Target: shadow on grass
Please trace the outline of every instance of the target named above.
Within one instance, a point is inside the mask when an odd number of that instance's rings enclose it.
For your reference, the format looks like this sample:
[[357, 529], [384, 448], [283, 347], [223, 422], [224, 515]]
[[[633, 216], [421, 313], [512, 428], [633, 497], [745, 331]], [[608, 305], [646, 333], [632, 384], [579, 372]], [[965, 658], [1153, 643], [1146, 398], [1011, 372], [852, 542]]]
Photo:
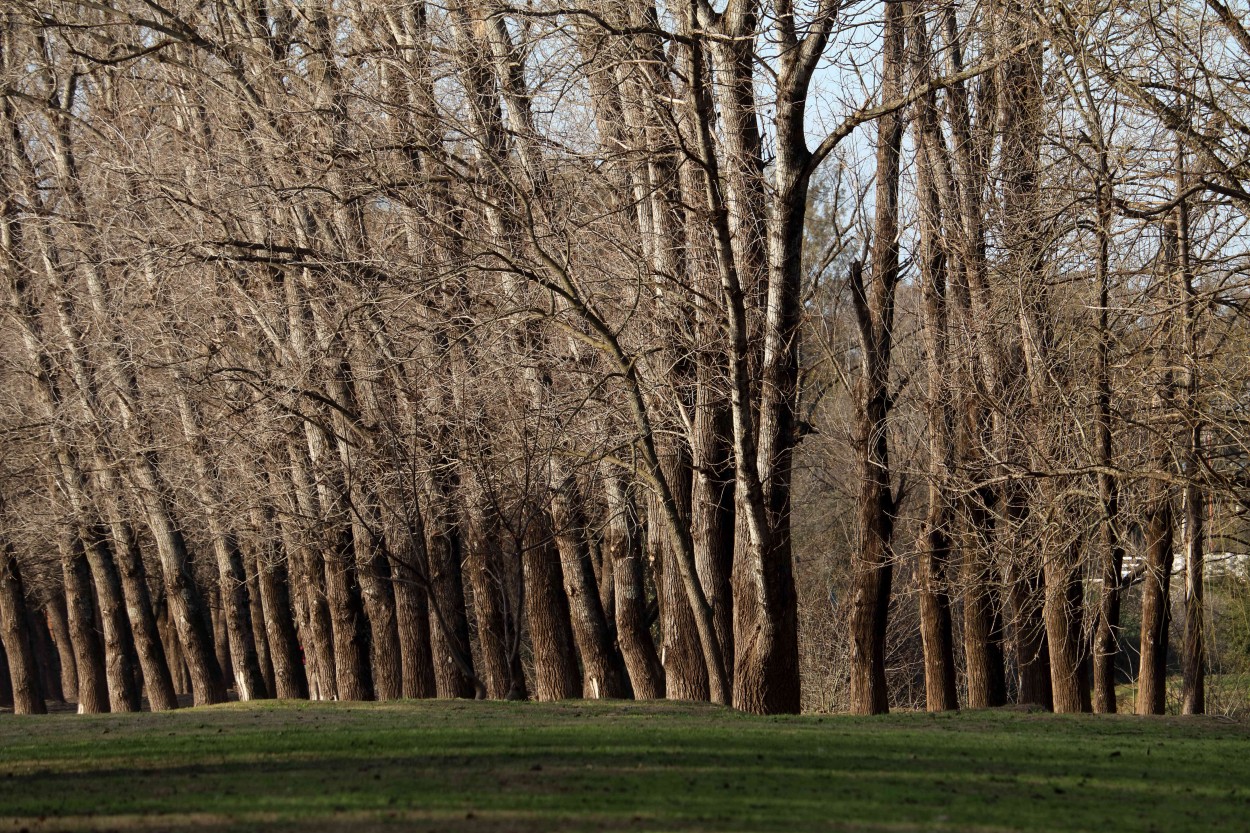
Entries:
[[348, 707], [329, 705], [186, 713], [88, 726], [69, 725], [61, 735], [0, 748], [0, 814], [32, 829], [209, 829], [366, 830], [392, 826], [418, 830], [1010, 830], [1243, 830], [1250, 815], [1246, 728], [1134, 720], [974, 714], [936, 719], [907, 715], [881, 720], [830, 718], [752, 719], [708, 709], [521, 707], [446, 705]]

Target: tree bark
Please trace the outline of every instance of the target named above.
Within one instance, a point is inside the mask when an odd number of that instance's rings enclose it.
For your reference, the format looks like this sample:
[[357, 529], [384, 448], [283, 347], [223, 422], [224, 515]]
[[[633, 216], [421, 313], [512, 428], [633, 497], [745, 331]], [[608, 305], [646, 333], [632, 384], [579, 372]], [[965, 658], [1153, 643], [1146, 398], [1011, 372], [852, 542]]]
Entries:
[[51, 597], [45, 608], [48, 618], [49, 625], [58, 655], [61, 675], [61, 688], [67, 701], [77, 703], [78, 693], [78, 683], [77, 662], [71, 638], [65, 596], [63, 588], [58, 592], [53, 592]]
[[1138, 715], [1164, 714], [1166, 709], [1166, 686], [1168, 639], [1171, 616], [1170, 588], [1173, 557], [1173, 530], [1174, 524], [1171, 495], [1167, 485], [1160, 481], [1152, 481], [1145, 513], [1146, 569], [1142, 584], [1140, 650], [1136, 711]]
[[86, 531], [87, 540], [86, 556], [93, 575], [104, 644], [106, 677], [111, 712], [134, 712], [140, 709], [140, 693], [135, 679], [133, 635], [122, 594], [112, 543], [102, 529], [97, 526]]
[[572, 630], [559, 557], [551, 541], [550, 529], [546, 515], [538, 511], [532, 519], [521, 556], [524, 588], [524, 609], [533, 653], [534, 675], [533, 695], [537, 701], [550, 701], [580, 697], [582, 690], [577, 664]]
[[605, 485], [608, 519], [604, 533], [605, 563], [610, 562], [615, 574], [615, 615], [617, 638], [635, 698], [641, 700], [663, 698], [665, 691], [665, 675], [648, 625], [643, 562], [643, 544], [634, 496], [620, 477], [609, 473], [605, 478]]
[[[871, 277], [865, 284], [861, 264], [852, 266], [851, 287], [860, 333], [862, 369], [856, 397], [857, 443], [861, 486], [858, 504], [858, 546], [853, 563], [853, 604], [851, 622], [851, 712], [859, 714], [880, 714], [890, 710], [885, 667], [885, 645], [893, 571], [894, 496], [892, 490], [888, 435], [888, 418], [891, 405], [890, 376], [894, 321], [894, 296], [899, 277], [899, 199], [901, 147], [904, 129], [903, 114], [897, 111], [881, 116], [877, 122], [876, 188]], [[886, 1], [881, 91], [882, 101], [894, 101], [902, 97], [905, 48], [903, 3]]]
[[[920, 262], [923, 304], [923, 331], [928, 373], [926, 412], [928, 433], [928, 505], [919, 562], [921, 634], [924, 656], [927, 711], [958, 710], [952, 612], [949, 587], [953, 545], [951, 536], [953, 512], [949, 491], [954, 463], [954, 422], [948, 353], [947, 266], [949, 257], [942, 233], [942, 210], [938, 169], [942, 150], [935, 96], [932, 92], [917, 102], [915, 115], [917, 188], [919, 194]], [[922, 3], [910, 3], [907, 12], [907, 29], [914, 83], [921, 86], [930, 83], [930, 45]]]
[[554, 489], [551, 502], [552, 524], [559, 556], [575, 641], [581, 660], [583, 679], [583, 696], [589, 699], [619, 699], [628, 696], [628, 681], [625, 675], [622, 661], [611, 641], [594, 576], [584, 514], [580, 507], [581, 493], [570, 477]]
[[35, 609], [27, 605], [27, 618], [40, 681], [40, 688], [46, 700], [62, 703], [67, 703], [62, 685], [60, 658], [50, 631], [46, 615], [42, 609]]
[[287, 562], [281, 551], [281, 536], [277, 528], [278, 522], [270, 505], [266, 504], [252, 509], [252, 532], [256, 536], [253, 545], [253, 567], [256, 577], [255, 583], [260, 607], [259, 615], [254, 614], [253, 621], [263, 623], [272, 672], [272, 686], [269, 690], [279, 699], [303, 699], [309, 696], [308, 682], [295, 626]]
[[105, 713], [109, 711], [108, 689], [105, 676], [104, 653], [96, 625], [89, 566], [80, 537], [74, 536], [60, 543], [70, 637], [75, 653], [78, 682], [77, 697], [79, 714]]
[[[0, 633], [6, 653], [15, 714], [47, 714], [27, 611], [24, 586], [15, 551], [9, 542], [5, 540], [0, 565]], [[0, 501], [0, 511], [4, 505]]]

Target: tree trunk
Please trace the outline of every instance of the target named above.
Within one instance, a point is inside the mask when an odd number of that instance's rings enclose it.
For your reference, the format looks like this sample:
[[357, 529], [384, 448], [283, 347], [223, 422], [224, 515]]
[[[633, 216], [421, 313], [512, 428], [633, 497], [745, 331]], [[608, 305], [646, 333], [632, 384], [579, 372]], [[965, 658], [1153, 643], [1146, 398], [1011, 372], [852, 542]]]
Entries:
[[249, 616], [254, 644], [256, 648], [257, 660], [266, 695], [271, 698], [277, 698], [274, 666], [269, 639], [264, 604], [261, 597], [260, 578], [261, 570], [258, 555], [253, 547], [240, 543], [240, 549], [244, 556], [247, 579], [246, 592], [249, 604]]
[[[987, 550], [980, 539], [976, 544], [965, 549], [963, 563], [964, 648], [969, 708], [978, 709], [1002, 706], [1007, 703], [1005, 662], [1002, 645], [1002, 622]], [[974, 530], [984, 529], [988, 521], [976, 517], [978, 513], [974, 511], [972, 525]]]
[[336, 693], [339, 700], [360, 701], [373, 699], [373, 694], [367, 643], [368, 635], [359, 588], [355, 580], [352, 528], [343, 519], [330, 534], [329, 545], [324, 558], [324, 577], [327, 601], [332, 624]]
[[521, 555], [524, 590], [524, 610], [533, 653], [534, 677], [533, 693], [536, 700], [551, 701], [580, 697], [582, 690], [577, 665], [572, 629], [559, 558], [552, 543], [545, 513], [535, 512]]
[[[663, 511], [655, 492], [648, 492], [648, 548], [655, 571], [655, 586], [659, 604], [661, 642], [660, 651], [666, 698], [677, 700], [707, 701], [710, 695], [707, 666], [697, 628], [670, 538], [661, 519]], [[665, 461], [665, 474], [675, 494], [685, 497], [691, 494], [691, 465], [687, 450], [683, 443]], [[679, 508], [683, 518], [689, 517], [689, 505], [683, 501]]]
[[[1028, 555], [1016, 555], [1007, 568], [1008, 593], [1011, 601], [1015, 659], [1018, 677], [1017, 702], [1022, 705], [1037, 705], [1049, 710], [1054, 708], [1050, 661], [1050, 651], [1044, 615], [1043, 579], [1040, 565], [1032, 563]], [[1014, 503], [1017, 498], [1008, 498]]]
[[1121, 589], [1124, 552], [1119, 523], [1120, 491], [1118, 478], [1110, 473], [1114, 464], [1112, 418], [1112, 395], [1109, 359], [1114, 335], [1110, 326], [1110, 243], [1113, 197], [1107, 152], [1098, 133], [1099, 169], [1096, 195], [1097, 279], [1099, 296], [1098, 313], [1098, 344], [1095, 356], [1095, 396], [1096, 460], [1106, 470], [1098, 476], [1099, 501], [1101, 510], [1098, 542], [1100, 575], [1099, 608], [1094, 634], [1093, 657], [1093, 709], [1099, 713], [1115, 713], [1117, 709], [1116, 684], [1116, 662], [1119, 652]]
[[44, 611], [28, 607], [27, 616], [29, 629], [39, 675], [40, 687], [46, 700], [65, 703], [66, 699], [62, 685], [60, 658], [55, 646]]
[[424, 573], [425, 552], [424, 531], [418, 530], [396, 533], [396, 544], [392, 545], [392, 568], [395, 584], [396, 611], [402, 663], [403, 697], [410, 699], [434, 697], [437, 693], [431, 644], [431, 624]]
[[[178, 705], [169, 665], [156, 622], [141, 551], [133, 527], [125, 520], [110, 524], [116, 545], [116, 558], [134, 640], [135, 649], [143, 675], [149, 709], [153, 711], [174, 710]], [[113, 517], [116, 507], [106, 507], [106, 514]], [[102, 479], [101, 488], [108, 488], [108, 483]]]
[[302, 610], [300, 637], [311, 698], [315, 700], [333, 700], [338, 698], [337, 673], [335, 658], [336, 643], [325, 579], [325, 564], [321, 552], [311, 544], [323, 535], [319, 528], [315, 531], [305, 526], [321, 519], [318, 496], [310, 481], [307, 454], [294, 437], [288, 437], [286, 447], [290, 468], [290, 476], [277, 475], [279, 482], [269, 479], [275, 502], [284, 508], [278, 522], [284, 549], [288, 556], [297, 610]]
[[0, 565], [0, 637], [3, 641], [11, 683], [14, 714], [47, 714], [29, 621], [21, 572], [12, 545], [5, 540]]
[[167, 659], [175, 694], [179, 696], [191, 693], [190, 679], [175, 626], [171, 622], [167, 603], [163, 595], [154, 599], [153, 608], [158, 628]]
[[511, 665], [506, 637], [499, 556], [495, 549], [499, 531], [493, 524], [487, 526], [487, 513], [473, 504], [470, 497], [466, 502], [466, 517], [463, 525], [466, 549], [465, 566], [472, 595], [472, 605], [477, 628], [479, 667], [486, 689], [486, 696], [492, 699], [506, 699], [512, 690]]
[[78, 675], [74, 647], [71, 639], [65, 595], [63, 590], [53, 593], [46, 607], [49, 625], [58, 655], [61, 675], [61, 688], [67, 701], [76, 703], [78, 696]]
[[426, 548], [429, 561], [431, 647], [434, 660], [434, 672], [438, 696], [444, 698], [473, 698], [475, 694], [471, 666], [466, 669], [465, 664], [472, 661], [462, 571], [461, 533], [451, 505], [451, 495], [440, 486], [441, 495], [437, 498], [443, 505], [433, 507], [428, 523]]
[[1199, 298], [1195, 289], [1190, 253], [1190, 219], [1188, 199], [1184, 194], [1188, 178], [1186, 171], [1186, 156], [1182, 140], [1178, 137], [1176, 157], [1176, 190], [1180, 198], [1176, 213], [1178, 268], [1175, 275], [1178, 285], [1180, 325], [1176, 333], [1180, 336], [1183, 360], [1184, 402], [1183, 423], [1186, 428], [1181, 459], [1186, 481], [1182, 494], [1182, 545], [1185, 575], [1185, 622], [1183, 656], [1182, 715], [1205, 714], [1205, 614], [1204, 595], [1205, 501], [1201, 481], [1205, 470], [1204, 422], [1199, 409], [1199, 395], [1201, 386], [1198, 323], [1199, 311], [1207, 302]]
[[1140, 648], [1136, 710], [1139, 715], [1164, 714], [1166, 707], [1166, 686], [1168, 639], [1171, 615], [1170, 588], [1173, 557], [1173, 514], [1171, 497], [1167, 484], [1152, 480], [1145, 514], [1146, 562], [1142, 586]]
[[108, 689], [105, 674], [103, 646], [100, 642], [96, 624], [89, 565], [80, 539], [76, 536], [61, 543], [62, 564], [70, 635], [75, 654], [78, 680], [78, 710], [81, 715], [109, 712]]
[[[887, 713], [889, 705], [885, 666], [885, 645], [893, 570], [894, 503], [889, 456], [890, 371], [893, 336], [894, 296], [899, 277], [899, 214], [900, 158], [904, 128], [903, 113], [894, 111], [877, 119], [876, 190], [871, 277], [865, 284], [861, 264], [852, 266], [851, 288], [860, 334], [862, 369], [856, 397], [857, 436], [856, 445], [860, 463], [859, 542], [853, 563], [853, 605], [851, 617], [851, 712], [859, 714]], [[881, 97], [884, 102], [902, 98], [904, 65], [904, 4], [889, 1], [885, 5], [885, 37], [883, 47]]]
[[106, 678], [109, 692], [110, 710], [114, 712], [132, 712], [140, 709], [140, 694], [135, 681], [133, 638], [115, 562], [112, 543], [101, 529], [97, 527], [86, 531], [87, 540], [86, 555], [93, 575], [104, 643]]
[[552, 492], [551, 508], [556, 547], [560, 556], [564, 587], [567, 596], [575, 642], [581, 659], [583, 678], [583, 696], [589, 699], [618, 699], [627, 697], [629, 692], [622, 661], [611, 642], [593, 571], [584, 513], [580, 507], [581, 493], [569, 477]]
[[[917, 101], [915, 118], [917, 189], [919, 195], [920, 261], [924, 317], [923, 332], [928, 371], [928, 397], [925, 403], [929, 444], [928, 505], [922, 549], [919, 556], [921, 632], [925, 664], [926, 708], [932, 712], [958, 709], [950, 583], [951, 577], [953, 508], [949, 491], [954, 464], [954, 414], [951, 398], [947, 286], [948, 246], [942, 233], [942, 191], [949, 177], [934, 92]], [[906, 19], [914, 83], [923, 86], [931, 82], [931, 47], [922, 3], [911, 3]], [[954, 204], [947, 206], [952, 213], [951, 222], [957, 222]]]
[[620, 477], [609, 474], [605, 479], [608, 519], [604, 534], [605, 564], [610, 562], [615, 574], [615, 616], [618, 641], [635, 699], [660, 699], [665, 693], [665, 677], [648, 624], [644, 579], [643, 547], [634, 497]]
[[303, 699], [309, 696], [308, 682], [295, 626], [287, 562], [282, 556], [278, 523], [270, 506], [252, 509], [253, 532], [256, 536], [254, 543], [253, 561], [256, 578], [256, 587], [261, 609], [258, 617], [254, 614], [253, 620], [263, 622], [272, 671], [272, 694], [279, 699]]

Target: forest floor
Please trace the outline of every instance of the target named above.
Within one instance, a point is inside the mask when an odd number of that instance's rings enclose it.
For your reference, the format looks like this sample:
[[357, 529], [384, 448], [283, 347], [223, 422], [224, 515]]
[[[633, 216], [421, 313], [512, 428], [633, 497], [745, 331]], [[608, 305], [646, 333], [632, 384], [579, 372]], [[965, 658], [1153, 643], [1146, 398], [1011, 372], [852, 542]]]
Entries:
[[1216, 718], [1065, 717], [1010, 709], [942, 715], [751, 717], [709, 705], [577, 701], [554, 704], [426, 701], [381, 704], [258, 702], [157, 713], [0, 718], [0, 831], [102, 830], [757, 831], [1232, 831], [1250, 828], [1250, 724]]

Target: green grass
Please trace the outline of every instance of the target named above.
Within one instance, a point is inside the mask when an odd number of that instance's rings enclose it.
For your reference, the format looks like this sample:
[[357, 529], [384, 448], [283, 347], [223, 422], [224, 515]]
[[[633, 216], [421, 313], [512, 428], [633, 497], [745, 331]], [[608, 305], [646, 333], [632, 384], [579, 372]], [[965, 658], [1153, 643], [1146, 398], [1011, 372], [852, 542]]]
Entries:
[[707, 705], [568, 702], [559, 704], [441, 702], [376, 704], [288, 703], [239, 704], [161, 714], [0, 718], [0, 830], [367, 830], [534, 831], [579, 830], [680, 831], [850, 830], [855, 831], [1234, 831], [1250, 827], [1250, 725], [1208, 718], [1061, 717], [1007, 710], [949, 715], [901, 714], [885, 718], [819, 717], [755, 718]]
[[[1218, 674], [1208, 673], [1205, 680], [1206, 710], [1208, 714], [1219, 714], [1243, 719], [1250, 715], [1250, 673], [1234, 673]], [[1165, 702], [1167, 714], [1180, 714], [1184, 679], [1178, 674], [1167, 677]], [[1131, 712], [1135, 709], [1137, 686], [1133, 682], [1117, 686], [1117, 703], [1120, 711]]]

